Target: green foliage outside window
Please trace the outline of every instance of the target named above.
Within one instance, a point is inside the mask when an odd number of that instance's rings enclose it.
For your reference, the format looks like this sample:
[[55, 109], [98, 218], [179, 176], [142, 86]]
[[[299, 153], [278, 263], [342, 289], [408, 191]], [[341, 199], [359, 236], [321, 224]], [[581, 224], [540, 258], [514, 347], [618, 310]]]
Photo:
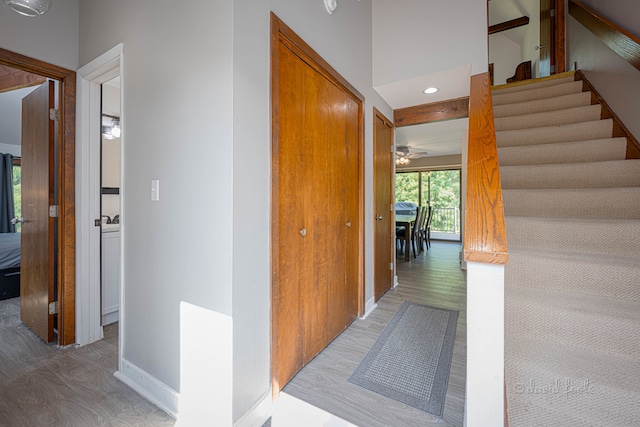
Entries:
[[460, 233], [460, 170], [446, 170], [442, 171], [396, 173], [396, 202], [412, 202], [418, 205], [429, 205], [435, 208], [434, 215], [432, 219], [432, 230]]
[[[14, 213], [14, 217], [21, 217], [21, 167], [14, 164], [12, 172], [13, 177]], [[21, 231], [21, 225], [19, 222], [16, 226], [16, 231], [19, 232]]]

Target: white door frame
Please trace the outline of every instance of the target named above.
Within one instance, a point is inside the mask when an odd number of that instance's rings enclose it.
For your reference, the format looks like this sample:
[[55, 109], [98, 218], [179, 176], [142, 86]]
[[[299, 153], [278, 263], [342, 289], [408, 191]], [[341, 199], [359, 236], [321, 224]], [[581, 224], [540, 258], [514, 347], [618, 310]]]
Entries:
[[[77, 70], [76, 177], [76, 265], [76, 344], [85, 345], [103, 338], [103, 330], [101, 324], [101, 276], [100, 272], [101, 228], [95, 226], [94, 219], [101, 217], [101, 140], [101, 85], [115, 77], [120, 76], [121, 82], [120, 110], [121, 114], [120, 126], [123, 130], [121, 140], [122, 147], [126, 136], [123, 103], [123, 44], [121, 43]], [[123, 247], [125, 227], [125, 218], [121, 215], [120, 229], [121, 239], [120, 255], [121, 269], [120, 274], [119, 331], [119, 371], [123, 352], [124, 299], [123, 287], [124, 255]], [[121, 149], [121, 166], [120, 183], [121, 213], [124, 205], [123, 193], [124, 189], [123, 157]]]

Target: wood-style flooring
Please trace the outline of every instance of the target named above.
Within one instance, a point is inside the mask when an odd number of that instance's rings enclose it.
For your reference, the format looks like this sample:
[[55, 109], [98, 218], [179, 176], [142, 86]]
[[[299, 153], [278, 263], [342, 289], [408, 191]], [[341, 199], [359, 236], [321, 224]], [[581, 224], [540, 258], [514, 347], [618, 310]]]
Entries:
[[105, 338], [95, 343], [79, 348], [70, 347], [62, 348], [45, 343], [19, 321], [19, 297], [8, 300], [0, 301], [0, 427], [83, 426], [173, 426], [176, 421], [112, 376], [117, 368], [117, 323], [105, 327]]
[[[378, 306], [365, 320], [357, 320], [322, 352], [298, 373], [284, 389], [286, 393], [305, 401], [361, 427], [418, 426], [463, 426], [466, 368], [466, 272], [460, 269], [459, 257], [460, 243], [433, 242], [430, 250], [409, 261], [404, 261], [403, 256], [397, 259], [398, 286], [390, 290], [377, 302]], [[405, 300], [460, 311], [444, 411], [442, 419], [350, 383], [348, 379], [374, 343], [388, 322]]]
[[[366, 320], [357, 320], [294, 378], [285, 388], [285, 392], [361, 427], [392, 426], [463, 426], [466, 354], [466, 275], [459, 267], [459, 244], [434, 242], [431, 249], [408, 262], [399, 257], [397, 264], [399, 286], [387, 292], [378, 302], [378, 306]], [[19, 321], [19, 298], [0, 301], [0, 427], [65, 426], [173, 426], [176, 421], [112, 376], [117, 368], [117, 324], [106, 326], [104, 340], [79, 348], [62, 348], [44, 343]], [[404, 300], [456, 310], [460, 312], [443, 418], [439, 418], [349, 383], [348, 379]]]

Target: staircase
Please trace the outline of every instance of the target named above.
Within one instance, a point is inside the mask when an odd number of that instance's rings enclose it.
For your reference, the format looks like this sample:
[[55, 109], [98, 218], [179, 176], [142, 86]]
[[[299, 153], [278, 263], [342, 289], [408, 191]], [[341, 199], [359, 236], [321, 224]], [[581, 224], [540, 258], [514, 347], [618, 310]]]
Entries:
[[509, 252], [509, 261], [505, 275], [505, 368], [508, 412], [511, 426], [573, 426], [577, 425], [640, 426], [640, 160], [625, 160], [627, 138], [612, 138], [612, 119], [601, 120], [601, 105], [591, 105], [591, 92], [583, 92], [583, 83], [570, 74], [563, 77], [493, 90], [493, 100]]

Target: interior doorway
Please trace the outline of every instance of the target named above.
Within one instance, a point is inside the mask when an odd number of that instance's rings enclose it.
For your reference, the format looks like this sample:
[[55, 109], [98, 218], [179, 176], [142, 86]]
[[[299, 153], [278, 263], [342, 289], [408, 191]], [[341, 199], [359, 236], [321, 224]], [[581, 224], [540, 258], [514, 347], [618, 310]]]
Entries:
[[101, 197], [100, 221], [101, 235], [101, 323], [103, 327], [119, 321], [120, 315], [120, 244], [121, 240], [120, 223], [121, 211], [120, 207], [121, 167], [121, 130], [120, 123], [121, 111], [120, 107], [121, 95], [120, 77], [116, 76], [101, 85], [101, 183], [100, 187]]
[[[48, 318], [47, 323], [52, 325], [51, 316], [55, 317], [58, 345], [66, 345], [75, 343], [76, 322], [75, 317], [75, 168], [75, 72], [9, 51], [0, 48], [0, 65], [42, 77], [52, 82], [54, 87], [49, 96], [53, 98], [53, 111], [49, 110], [50, 115], [43, 122], [51, 117], [56, 124], [45, 124], [53, 140], [57, 141], [49, 162], [49, 183], [55, 184], [49, 199], [48, 213], [37, 215], [55, 219], [48, 226], [53, 244], [48, 246], [48, 252], [42, 255], [48, 265], [48, 281], [58, 284], [52, 291], [47, 290], [48, 300], [38, 306], [38, 316]], [[44, 298], [34, 298], [39, 301]]]

